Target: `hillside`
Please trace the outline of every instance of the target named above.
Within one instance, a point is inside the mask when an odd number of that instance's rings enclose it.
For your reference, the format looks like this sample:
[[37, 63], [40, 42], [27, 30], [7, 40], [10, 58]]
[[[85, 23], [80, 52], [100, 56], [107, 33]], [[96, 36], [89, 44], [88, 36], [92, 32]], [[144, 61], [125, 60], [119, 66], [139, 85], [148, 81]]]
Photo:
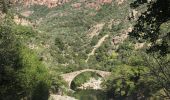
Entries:
[[[108, 62], [106, 58], [110, 56], [115, 48], [112, 39], [116, 37], [118, 38], [113, 41], [117, 44], [122, 43], [127, 36], [119, 36], [121, 33], [126, 34], [131, 27], [131, 22], [127, 20], [129, 15], [132, 11], [128, 5], [132, 2], [125, 0], [120, 1], [102, 0], [91, 1], [81, 0], [73, 0], [68, 2], [67, 2], [62, 5], [54, 7], [42, 6], [48, 3], [39, 3], [39, 1], [31, 2], [29, 6], [17, 6], [16, 9], [17, 11], [16, 16], [19, 16], [19, 20], [20, 19], [28, 20], [24, 23], [30, 23], [34, 29], [38, 31], [37, 35], [30, 40], [29, 41], [28, 46], [33, 49], [35, 49], [42, 59], [47, 66], [52, 67], [56, 69], [60, 72], [69, 72], [75, 70], [87, 68], [94, 68], [105, 70], [111, 70], [106, 64]], [[108, 38], [103, 39], [106, 34]], [[105, 69], [99, 66], [106, 66]], [[30, 2], [29, 1], [23, 2], [25, 3]], [[126, 22], [128, 24], [122, 24]]]
[[170, 29], [169, 31], [170, 23], [170, 2], [167, 0], [159, 1], [161, 0], [11, 0], [0, 0], [0, 99], [5, 100], [11, 100], [12, 97], [15, 100], [56, 100], [60, 99], [97, 100], [108, 100], [112, 99], [117, 100], [163, 100], [169, 100], [170, 96], [170, 88], [169, 84], [170, 80], [169, 68], [170, 52]]

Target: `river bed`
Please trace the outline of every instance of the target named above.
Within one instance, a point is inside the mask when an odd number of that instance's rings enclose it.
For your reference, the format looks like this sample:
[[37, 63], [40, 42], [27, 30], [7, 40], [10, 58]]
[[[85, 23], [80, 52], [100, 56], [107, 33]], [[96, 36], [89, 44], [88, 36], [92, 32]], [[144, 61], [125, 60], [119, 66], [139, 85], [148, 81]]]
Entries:
[[76, 99], [81, 100], [107, 100], [109, 99], [106, 92], [103, 91], [101, 84], [103, 80], [100, 77], [96, 79], [96, 78], [93, 77], [91, 78], [86, 82], [76, 89], [73, 95]]

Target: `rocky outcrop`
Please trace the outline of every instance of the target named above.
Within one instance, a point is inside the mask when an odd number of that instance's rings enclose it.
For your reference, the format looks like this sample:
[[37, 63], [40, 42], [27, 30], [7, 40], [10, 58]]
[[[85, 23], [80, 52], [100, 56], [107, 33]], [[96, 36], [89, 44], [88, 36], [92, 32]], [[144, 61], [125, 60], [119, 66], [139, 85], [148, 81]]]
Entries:
[[136, 22], [138, 18], [141, 14], [140, 12], [134, 9], [133, 8], [130, 12], [128, 17], [131, 19], [135, 20]]
[[101, 31], [103, 28], [105, 24], [106, 23], [99, 23], [95, 25], [89, 29], [87, 33], [88, 37], [92, 39], [93, 37], [98, 35]]
[[135, 50], [136, 50], [140, 49], [144, 47], [145, 43], [136, 43], [135, 46]]
[[119, 5], [123, 4], [126, 0], [116, 0], [117, 4]]
[[25, 11], [20, 14], [25, 17], [29, 17], [33, 12], [34, 11]]
[[71, 5], [73, 6], [72, 7], [76, 8], [80, 8], [82, 4], [80, 3], [75, 3]]
[[14, 19], [13, 19], [16, 24], [19, 25], [28, 26], [32, 26], [33, 24], [33, 23], [23, 18], [20, 18], [20, 17], [16, 15], [15, 17], [14, 15]]
[[129, 35], [127, 34], [133, 30], [132, 26], [131, 28], [130, 26], [129, 28], [125, 30], [121, 30], [123, 31], [117, 35], [113, 37], [112, 42], [112, 44], [116, 50], [119, 46], [119, 44], [123, 43], [125, 39], [126, 40], [127, 39]]

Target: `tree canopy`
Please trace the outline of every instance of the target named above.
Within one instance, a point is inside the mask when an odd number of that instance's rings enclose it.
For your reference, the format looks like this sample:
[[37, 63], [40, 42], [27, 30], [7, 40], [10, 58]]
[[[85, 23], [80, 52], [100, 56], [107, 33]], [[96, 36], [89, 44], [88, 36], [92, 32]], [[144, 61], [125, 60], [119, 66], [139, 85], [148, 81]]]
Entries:
[[128, 34], [133, 38], [137, 39], [139, 41], [145, 41], [147, 44], [146, 52], [148, 53], [148, 56], [144, 58], [148, 65], [152, 74], [156, 79], [159, 85], [164, 91], [166, 95], [165, 97], [166, 97], [170, 98], [170, 84], [169, 86], [170, 79], [170, 75], [168, 74], [170, 70], [170, 64], [169, 60], [170, 54], [170, 31], [168, 28], [170, 25], [169, 23], [170, 19], [170, 1], [168, 0], [150, 0], [152, 1], [144, 0], [138, 0], [131, 4], [132, 9], [133, 8], [136, 8], [143, 4], [147, 3], [147, 10], [143, 13], [141, 15], [138, 19], [137, 22], [134, 27], [133, 31]]

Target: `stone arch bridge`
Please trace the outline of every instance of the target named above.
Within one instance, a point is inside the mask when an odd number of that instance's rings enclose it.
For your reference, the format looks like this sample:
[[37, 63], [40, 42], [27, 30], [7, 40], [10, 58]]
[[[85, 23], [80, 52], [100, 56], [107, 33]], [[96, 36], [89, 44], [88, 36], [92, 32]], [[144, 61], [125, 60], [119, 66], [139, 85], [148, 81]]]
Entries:
[[69, 89], [71, 86], [71, 84], [75, 77], [79, 75], [84, 72], [92, 72], [96, 73], [102, 77], [105, 78], [111, 75], [111, 72], [104, 71], [91, 69], [83, 69], [85, 70], [81, 70], [68, 73], [62, 74], [61, 73], [61, 77], [68, 83]]

